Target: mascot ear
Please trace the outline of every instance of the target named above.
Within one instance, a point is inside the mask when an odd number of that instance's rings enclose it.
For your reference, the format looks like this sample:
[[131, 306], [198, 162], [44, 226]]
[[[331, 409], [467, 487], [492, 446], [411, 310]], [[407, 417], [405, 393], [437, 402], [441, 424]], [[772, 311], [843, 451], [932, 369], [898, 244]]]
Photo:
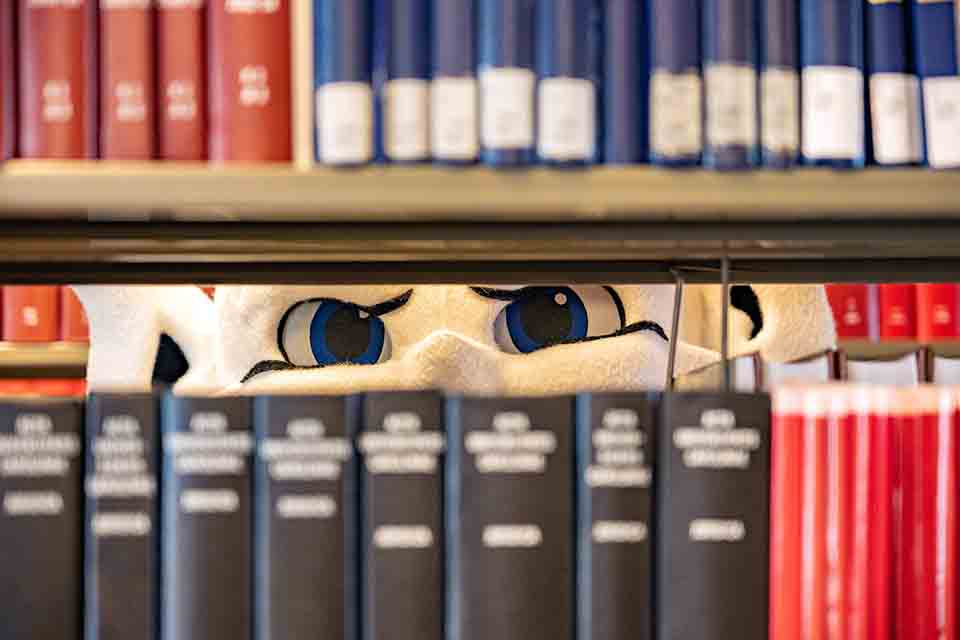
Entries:
[[73, 286], [85, 310], [90, 326], [90, 350], [87, 373], [88, 389], [92, 391], [145, 392], [151, 389], [153, 372], [161, 335], [168, 334], [181, 349], [189, 364], [189, 370], [174, 387], [178, 392], [211, 391], [218, 389], [214, 360], [214, 335], [216, 327], [213, 303], [200, 288], [193, 286], [90, 286]]

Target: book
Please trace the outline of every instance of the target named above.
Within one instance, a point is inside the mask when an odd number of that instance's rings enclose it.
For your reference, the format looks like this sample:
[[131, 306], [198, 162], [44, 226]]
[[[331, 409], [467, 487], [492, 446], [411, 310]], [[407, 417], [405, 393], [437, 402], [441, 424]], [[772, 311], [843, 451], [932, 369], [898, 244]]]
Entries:
[[857, 284], [827, 284], [825, 288], [834, 319], [838, 338], [843, 339], [866, 339], [875, 340], [879, 339], [879, 310], [878, 289], [877, 285]]
[[801, 110], [802, 152], [804, 162], [809, 165], [848, 168], [862, 167], [865, 161], [865, 132], [863, 62], [863, 6], [859, 0], [800, 0], [801, 60], [802, 106]]
[[89, 326], [84, 309], [79, 299], [69, 286], [60, 286], [60, 316], [59, 339], [66, 342], [89, 342]]
[[430, 101], [429, 0], [375, 0], [376, 11], [373, 23], [375, 34], [374, 53], [380, 59], [375, 62], [375, 80], [378, 105], [380, 134], [378, 144], [380, 159], [387, 162], [421, 162], [429, 159], [430, 151], [429, 133], [430, 125], [429, 105]]
[[312, 168], [315, 163], [315, 141], [314, 124], [315, 120], [314, 97], [314, 59], [316, 43], [314, 37], [313, 0], [291, 0], [290, 4], [292, 109], [291, 119], [292, 153], [294, 164], [298, 169], [305, 170]]
[[[659, 640], [714, 639], [730, 638], [765, 639], [768, 633], [769, 569], [770, 398], [764, 394], [704, 393], [668, 393], [661, 399], [655, 477], [656, 497], [656, 581], [655, 585], [656, 636]], [[737, 575], [738, 589], [728, 588], [731, 575]]]
[[919, 81], [912, 67], [907, 34], [909, 30], [908, 2], [904, 0], [865, 3], [866, 68], [868, 79], [873, 158], [879, 165], [906, 165], [921, 162], [923, 154]]
[[653, 632], [653, 508], [653, 471], [655, 464], [656, 395], [650, 394], [585, 394], [578, 395], [576, 408], [577, 426], [578, 595], [578, 637], [612, 640], [651, 640]]
[[431, 50], [430, 132], [431, 152], [435, 161], [440, 163], [469, 164], [475, 162], [479, 152], [479, 131], [478, 92], [475, 62], [475, 29], [476, 25], [475, 0], [431, 0], [432, 45]]
[[599, 5], [602, 16], [598, 47], [601, 67], [601, 126], [604, 131], [601, 148], [603, 164], [634, 164], [648, 161], [649, 151], [649, 129], [648, 114], [649, 106], [650, 54], [648, 38], [648, 13], [643, 4], [632, 0], [606, 0]]
[[83, 424], [81, 404], [73, 400], [11, 398], [0, 403], [0, 498], [0, 537], [11, 550], [0, 564], [0, 595], [4, 603], [4, 615], [0, 616], [0, 638], [34, 638], [46, 640], [75, 640], [81, 636], [83, 579], [82, 554], [83, 504], [81, 459]]
[[909, 340], [917, 337], [917, 309], [916, 286], [912, 284], [881, 284], [879, 288], [880, 314], [880, 334], [881, 340]]
[[477, 0], [478, 73], [479, 77], [481, 158], [488, 166], [502, 167], [528, 165], [534, 161], [535, 135], [535, 20], [536, 0]]
[[493, 638], [504, 640], [571, 640], [575, 629], [574, 462], [574, 400], [566, 397], [542, 398], [452, 397], [447, 400], [446, 423], [448, 430], [445, 520], [447, 529], [446, 608], [446, 640], [475, 640]]
[[960, 167], [960, 148], [952, 142], [960, 135], [960, 68], [958, 38], [960, 15], [955, 0], [912, 0], [911, 10], [914, 59], [917, 74], [921, 82], [926, 159], [930, 166], [936, 169]]
[[96, 46], [97, 24], [95, 0], [72, 0], [68, 2], [34, 2], [30, 0], [18, 0], [18, 50], [20, 63], [18, 71], [18, 152], [23, 158], [90, 159], [97, 157], [97, 63]]
[[333, 165], [361, 165], [369, 162], [374, 156], [374, 127], [369, 25], [371, 17], [369, 4], [364, 0], [345, 2], [338, 0], [314, 0], [315, 38], [315, 92], [317, 143], [317, 157], [321, 163]]
[[593, 160], [596, 152], [597, 90], [591, 74], [590, 37], [592, 1], [588, 0], [555, 0], [551, 2], [538, 2], [536, 6], [536, 32], [537, 103], [536, 107], [537, 129], [537, 156], [542, 163], [554, 165], [584, 164]]
[[763, 165], [768, 168], [785, 169], [793, 166], [798, 162], [800, 143], [800, 81], [798, 73], [799, 51], [799, 33], [797, 0], [771, 0], [758, 3], [760, 87], [759, 93], [760, 125], [760, 144]]
[[155, 96], [155, 17], [151, 0], [101, 0], [99, 16], [100, 94], [99, 150], [101, 158], [112, 160], [149, 160], [155, 156], [156, 105]]
[[826, 382], [836, 377], [835, 373], [834, 352], [830, 351], [799, 360], [788, 362], [774, 362], [759, 358], [761, 387], [762, 390], [770, 390], [780, 385], [790, 382], [800, 382], [805, 383]]
[[703, 145], [703, 112], [700, 37], [700, 3], [695, 0], [651, 0], [649, 32], [651, 52], [650, 103], [650, 151], [652, 164], [668, 166], [691, 166], [699, 164]]
[[960, 312], [957, 285], [952, 283], [922, 283], [916, 285], [917, 338], [923, 343], [927, 343], [939, 340], [950, 340], [960, 338], [960, 326], [958, 326], [958, 312]]
[[359, 439], [363, 471], [363, 616], [366, 640], [442, 640], [444, 636], [444, 565], [445, 529], [443, 521], [444, 501], [444, 453], [446, 446], [443, 395], [431, 392], [369, 393], [364, 399], [363, 429]]
[[55, 342], [59, 336], [59, 290], [57, 286], [3, 286], [2, 329], [3, 340], [15, 342]]
[[157, 156], [164, 160], [187, 161], [207, 160], [207, 66], [206, 9], [204, 0], [156, 0], [156, 66], [158, 102], [157, 111]]
[[157, 553], [159, 529], [157, 485], [159, 454], [158, 406], [151, 394], [125, 395], [95, 393], [86, 403], [86, 479], [84, 637], [89, 640], [154, 640], [159, 619], [158, 600], [159, 569]]
[[951, 385], [960, 384], [960, 350], [954, 341], [946, 343], [942, 342], [928, 345], [926, 351], [925, 381], [941, 385]]
[[16, 3], [12, 2], [0, 3], [0, 161], [6, 160], [13, 157], [16, 145], [16, 68], [15, 15]]
[[870, 354], [840, 352], [839, 363], [839, 379], [850, 382], [880, 384], [896, 386], [913, 386], [924, 380], [925, 358], [924, 350], [919, 350], [908, 342], [902, 349], [891, 349], [885, 352]]
[[292, 161], [291, 112], [290, 0], [272, 0], [265, 2], [236, 2], [232, 0], [211, 0], [208, 5], [209, 115], [209, 155], [212, 162], [282, 163]]
[[256, 436], [254, 571], [255, 640], [274, 640], [280, 638], [328, 638], [332, 640], [359, 640], [358, 622], [359, 524], [359, 475], [353, 445], [359, 416], [356, 398], [308, 396], [259, 396], [253, 401]]
[[161, 520], [161, 640], [233, 640], [251, 637], [252, 552], [251, 455], [253, 444], [249, 399], [240, 397], [198, 397], [176, 396], [169, 392], [163, 398], [161, 409], [162, 443]]
[[718, 170], [732, 170], [747, 169], [756, 165], [759, 159], [758, 136], [756, 22], [753, 0], [706, 0], [703, 4], [703, 70], [705, 101], [705, 136], [703, 160], [706, 167]]

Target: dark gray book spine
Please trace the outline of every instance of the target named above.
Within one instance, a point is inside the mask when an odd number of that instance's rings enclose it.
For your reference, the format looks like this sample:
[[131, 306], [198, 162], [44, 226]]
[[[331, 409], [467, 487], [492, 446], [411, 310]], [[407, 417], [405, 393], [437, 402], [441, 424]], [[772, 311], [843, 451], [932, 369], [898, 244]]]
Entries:
[[369, 393], [364, 402], [364, 424], [359, 443], [363, 461], [364, 557], [364, 640], [442, 640], [444, 628], [444, 574], [443, 469], [445, 441], [443, 396], [430, 392]]
[[158, 411], [153, 395], [110, 395], [94, 394], [87, 401], [86, 430], [85, 640], [154, 640], [158, 622], [158, 513], [157, 509]]
[[250, 401], [245, 398], [178, 397], [168, 394], [162, 404], [163, 459], [162, 494], [162, 640], [248, 640], [251, 636], [251, 519], [251, 455], [253, 440], [251, 429]]
[[583, 394], [577, 398], [578, 559], [579, 638], [601, 640], [650, 640], [652, 636], [652, 515], [655, 396], [639, 394]]
[[447, 421], [449, 449], [446, 486], [448, 555], [447, 610], [447, 640], [569, 640], [574, 637], [575, 598], [574, 537], [573, 400], [569, 398], [453, 398], [448, 401]]
[[689, 393], [664, 395], [661, 405], [656, 477], [657, 497], [657, 530], [656, 623], [658, 640], [767, 640], [768, 628], [770, 397], [760, 394]]
[[265, 396], [256, 398], [254, 405], [257, 451], [255, 479], [255, 539], [254, 552], [255, 582], [255, 640], [359, 640], [358, 574], [359, 562], [358, 470], [353, 444], [358, 422], [358, 403], [355, 398], [333, 397]]
[[5, 550], [0, 566], [0, 638], [40, 640], [76, 640], [81, 636], [82, 564], [82, 411], [79, 402], [10, 400], [0, 404], [0, 538]]

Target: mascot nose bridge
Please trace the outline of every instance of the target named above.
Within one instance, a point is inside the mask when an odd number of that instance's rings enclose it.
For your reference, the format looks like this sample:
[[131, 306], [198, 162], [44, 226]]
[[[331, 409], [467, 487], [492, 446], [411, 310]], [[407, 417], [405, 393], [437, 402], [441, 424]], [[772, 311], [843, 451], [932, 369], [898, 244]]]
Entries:
[[487, 347], [449, 330], [441, 330], [433, 333], [421, 342], [414, 353], [415, 365], [426, 385], [450, 391], [462, 391], [485, 392], [496, 390], [501, 386], [502, 355]]

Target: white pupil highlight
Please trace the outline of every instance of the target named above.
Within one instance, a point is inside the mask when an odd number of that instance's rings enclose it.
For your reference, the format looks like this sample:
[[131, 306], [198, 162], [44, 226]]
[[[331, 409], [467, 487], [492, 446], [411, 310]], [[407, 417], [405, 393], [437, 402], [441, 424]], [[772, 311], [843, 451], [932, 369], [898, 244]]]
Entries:
[[567, 301], [567, 297], [563, 292], [559, 292], [555, 294], [554, 299], [557, 305], [562, 306], [566, 305]]

